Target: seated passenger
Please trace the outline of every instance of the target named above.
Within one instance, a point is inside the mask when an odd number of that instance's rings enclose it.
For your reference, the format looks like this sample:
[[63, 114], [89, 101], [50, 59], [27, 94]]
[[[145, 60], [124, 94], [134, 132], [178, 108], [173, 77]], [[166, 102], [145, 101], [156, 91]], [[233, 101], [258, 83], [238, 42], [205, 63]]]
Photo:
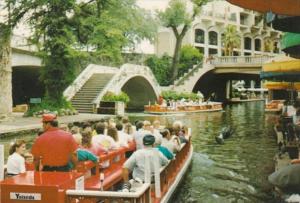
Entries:
[[[107, 150], [101, 146], [99, 145], [94, 145], [92, 142], [92, 132], [90, 130], [86, 130], [82, 132], [82, 145], [81, 143], [82, 149], [85, 149], [98, 156], [102, 154], [107, 153]], [[77, 156], [78, 154], [78, 149], [77, 151]]]
[[161, 136], [160, 131], [161, 125], [160, 127], [160, 122], [159, 120], [155, 120], [154, 122], [153, 120], [153, 127], [152, 132], [153, 130], [153, 134], [155, 137], [155, 144], [157, 145], [161, 145], [162, 139], [162, 134]]
[[114, 141], [117, 149], [118, 148], [120, 147], [120, 144], [118, 136], [118, 132], [116, 128], [114, 127], [109, 127], [107, 131], [107, 136], [111, 137]]
[[131, 123], [127, 123], [126, 125], [125, 123], [124, 130], [123, 129], [124, 133], [128, 134], [130, 138], [130, 139], [128, 140], [133, 141], [134, 137], [133, 139], [134, 130], [133, 127]]
[[16, 140], [11, 146], [9, 150], [9, 155], [7, 163], [7, 175], [12, 176], [17, 175], [26, 171], [25, 166], [25, 159], [23, 156], [25, 152], [26, 148], [26, 142], [23, 140]]
[[181, 144], [179, 138], [176, 136], [171, 137], [171, 134], [169, 130], [167, 129], [165, 129], [161, 131], [161, 133], [163, 137], [161, 146], [166, 147], [170, 152], [175, 153], [179, 151], [180, 151], [181, 147]]
[[173, 131], [172, 135], [177, 135], [175, 136], [179, 137], [181, 143], [187, 143], [188, 141], [188, 140], [185, 136], [183, 130], [182, 132], [183, 125], [181, 121], [176, 121], [172, 124], [174, 125], [172, 126], [174, 131]]
[[105, 127], [105, 123], [100, 122], [96, 124], [96, 129], [97, 135], [93, 136], [92, 139], [92, 144], [96, 146], [97, 147], [101, 147], [105, 149], [105, 150], [116, 149], [118, 147], [116, 143], [112, 137], [105, 135], [104, 136]]
[[143, 147], [143, 142], [144, 132], [143, 128], [144, 124], [142, 121], [138, 121], [137, 123], [136, 121], [136, 130], [137, 130], [134, 134], [134, 139], [136, 143], [136, 149], [139, 150], [137, 149], [142, 149]]
[[172, 152], [170, 151], [169, 150], [169, 149], [163, 146], [159, 145], [155, 147], [160, 151], [158, 152], [162, 153], [167, 159], [171, 160], [174, 159], [174, 156]]
[[82, 135], [80, 134], [80, 130], [78, 126], [73, 126], [70, 131], [73, 137], [76, 142], [77, 143], [79, 144], [77, 145], [81, 145], [82, 139]]
[[[154, 136], [150, 134], [146, 134], [143, 138], [143, 145], [146, 146], [142, 149], [135, 151], [131, 156], [124, 164], [122, 173], [124, 181], [128, 183], [129, 177], [129, 172], [132, 172], [133, 179], [137, 181], [138, 182], [149, 182], [148, 177], [152, 180], [154, 179], [153, 176], [154, 174], [157, 169], [159, 174], [159, 168], [167, 164], [168, 163], [168, 159], [162, 155], [159, 151], [153, 148], [154, 142], [155, 142], [155, 138]], [[146, 162], [149, 161], [150, 167]], [[158, 169], [156, 168], [154, 167], [158, 167]]]
[[120, 147], [121, 146], [129, 147], [128, 146], [128, 142], [131, 141], [131, 137], [126, 133], [123, 130], [123, 125], [121, 123], [117, 123], [116, 126], [117, 131], [118, 129], [117, 133]]

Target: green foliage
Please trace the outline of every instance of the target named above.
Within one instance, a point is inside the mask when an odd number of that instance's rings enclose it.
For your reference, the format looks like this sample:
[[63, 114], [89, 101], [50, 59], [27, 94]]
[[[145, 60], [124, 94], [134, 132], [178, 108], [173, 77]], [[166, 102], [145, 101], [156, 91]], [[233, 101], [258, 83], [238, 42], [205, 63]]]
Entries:
[[232, 56], [234, 48], [239, 48], [240, 46], [241, 38], [237, 30], [236, 26], [232, 25], [227, 25], [225, 29], [224, 34], [222, 37], [222, 44], [224, 48], [225, 54], [225, 56]]
[[201, 62], [203, 58], [203, 54], [199, 52], [196, 48], [190, 45], [186, 45], [182, 47], [180, 54], [180, 61], [178, 73], [179, 78], [181, 76], [195, 65], [200, 63]]
[[186, 7], [187, 7], [185, 2], [181, 0], [171, 0], [167, 9], [163, 12], [159, 12], [158, 15], [161, 21], [163, 26], [168, 27], [176, 27], [176, 28], [184, 24], [186, 24], [190, 25], [192, 21], [191, 17], [187, 11], [186, 12]]
[[39, 104], [31, 104], [28, 111], [24, 114], [27, 116], [32, 116], [36, 114], [41, 114], [45, 112], [56, 112], [60, 115], [62, 111], [62, 109], [66, 109], [74, 112], [75, 110], [72, 106], [71, 102], [66, 100], [67, 99], [63, 98], [58, 103], [53, 101], [54, 100], [45, 99]]
[[106, 94], [102, 97], [102, 101], [111, 102], [122, 101], [120, 102], [128, 103], [130, 100], [129, 96], [124, 92], [119, 93], [121, 94], [116, 94], [112, 92], [106, 92]]
[[193, 100], [193, 101], [197, 100], [201, 97], [194, 93], [183, 92], [179, 93], [175, 91], [163, 91], [161, 94], [164, 99], [167, 100], [180, 100], [184, 98], [185, 99]]
[[200, 10], [201, 6], [207, 2], [207, 0], [192, 0], [193, 8], [193, 12], [189, 11], [185, 1], [181, 0], [171, 0], [167, 9], [163, 12], [158, 12], [158, 17], [160, 20], [162, 25], [168, 28], [171, 28], [175, 36], [176, 40], [176, 41], [173, 58], [171, 67], [172, 71], [171, 80], [172, 82], [177, 78], [178, 74], [180, 54], [181, 49], [182, 41], [186, 33], [187, 32], [196, 16], [200, 13]]
[[158, 82], [161, 86], [167, 86], [171, 84], [171, 82], [170, 77], [172, 73], [171, 70], [171, 57], [165, 55], [160, 58], [154, 55], [155, 56], [150, 56], [145, 62], [146, 65], [149, 66], [156, 78]]
[[88, 5], [86, 3], [82, 3], [79, 5], [81, 9], [77, 9], [73, 18], [74, 25], [79, 47], [84, 47], [96, 56], [98, 56], [99, 60], [105, 63], [112, 61], [114, 61], [119, 64], [122, 63], [123, 59], [121, 53], [124, 47], [128, 49], [133, 48], [135, 43], [139, 42], [143, 39], [148, 39], [153, 42], [157, 27], [156, 23], [151, 16], [150, 13], [135, 5], [135, 0], [111, 0], [99, 11], [99, 6], [96, 2]]

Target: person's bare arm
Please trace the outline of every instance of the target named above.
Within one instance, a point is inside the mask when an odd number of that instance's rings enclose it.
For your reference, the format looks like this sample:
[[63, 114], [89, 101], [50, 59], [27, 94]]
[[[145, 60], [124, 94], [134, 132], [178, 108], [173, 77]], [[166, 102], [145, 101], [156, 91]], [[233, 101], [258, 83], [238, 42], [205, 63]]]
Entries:
[[40, 171], [40, 164], [41, 160], [40, 157], [34, 157], [34, 166], [36, 167], [34, 167], [36, 171]]
[[123, 180], [124, 182], [128, 182], [129, 180], [129, 170], [127, 168], [123, 168], [122, 173]]
[[71, 155], [71, 162], [73, 163], [74, 167], [75, 168], [76, 168], [78, 161], [77, 155], [77, 151], [74, 151]]

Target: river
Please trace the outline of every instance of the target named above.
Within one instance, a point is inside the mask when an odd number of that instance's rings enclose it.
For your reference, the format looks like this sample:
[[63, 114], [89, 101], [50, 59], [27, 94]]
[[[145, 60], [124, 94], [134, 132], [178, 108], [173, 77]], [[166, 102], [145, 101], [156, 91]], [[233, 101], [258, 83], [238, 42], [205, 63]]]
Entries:
[[[274, 135], [273, 127], [276, 116], [264, 113], [264, 102], [248, 102], [250, 103], [237, 104], [230, 106], [226, 106], [223, 112], [205, 113], [171, 116], [153, 116], [142, 114], [130, 114], [130, 121], [146, 119], [152, 121], [159, 118], [163, 125], [167, 125], [171, 123], [175, 120], [182, 120], [184, 124], [192, 128], [192, 141], [194, 149], [193, 160], [184, 180], [178, 189], [175, 196], [171, 202], [181, 203], [238, 202], [254, 202], [256, 203], [273, 202], [272, 195], [272, 187], [268, 184], [267, 179], [268, 175], [274, 170], [274, 163], [273, 158], [277, 150]], [[224, 126], [232, 126], [235, 130], [233, 135], [225, 141], [223, 145], [216, 144], [215, 137]], [[28, 141], [30, 148], [35, 135], [23, 135], [22, 137]], [[8, 145], [13, 138], [4, 138], [0, 140], [0, 144]]]

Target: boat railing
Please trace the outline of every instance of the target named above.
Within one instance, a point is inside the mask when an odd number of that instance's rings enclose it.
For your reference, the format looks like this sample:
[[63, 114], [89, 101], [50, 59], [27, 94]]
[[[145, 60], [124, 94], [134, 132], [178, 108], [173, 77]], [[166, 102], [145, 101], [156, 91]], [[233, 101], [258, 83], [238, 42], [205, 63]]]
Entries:
[[150, 203], [151, 201], [151, 192], [150, 185], [149, 183], [145, 183], [134, 192], [120, 192], [106, 191], [102, 191], [74, 190], [68, 190], [66, 191], [67, 199], [67, 203], [82, 202], [97, 202], [101, 200], [106, 203], [107, 202], [124, 202], [124, 200], [126, 200], [130, 202], [143, 203]]
[[[150, 190], [149, 184], [143, 184], [143, 186], [134, 192], [126, 192], [104, 191], [100, 191], [99, 192], [100, 188], [92, 188], [87, 187], [88, 190], [67, 190], [66, 192], [67, 198], [69, 203], [78, 202], [78, 203], [85, 202], [97, 202], [103, 200], [106, 202], [124, 202], [126, 199], [130, 202], [141, 202], [145, 203], [150, 202], [149, 195], [150, 193], [153, 199], [154, 197], [154, 193], [151, 193], [151, 188]], [[176, 154], [176, 158], [173, 160], [171, 160], [169, 164], [161, 168], [160, 172], [161, 188], [161, 192], [162, 198], [168, 191], [168, 190], [175, 180], [177, 175], [185, 163], [186, 160], [189, 155], [191, 147], [191, 141], [181, 145], [181, 150]], [[118, 153], [112, 154], [102, 158], [102, 162], [108, 160], [113, 160], [116, 156], [121, 154], [125, 154], [125, 151], [119, 150], [118, 149]], [[122, 170], [123, 160], [121, 165], [120, 162], [116, 167], [115, 172], [110, 175], [115, 176], [112, 174], [118, 173], [118, 177], [115, 178], [119, 181], [123, 180], [120, 171]], [[107, 179], [112, 179], [108, 176], [105, 176], [104, 183], [104, 189], [110, 188], [113, 186], [112, 182], [117, 183], [117, 181], [107, 181]], [[112, 164], [108, 168], [114, 167]], [[87, 182], [86, 187], [88, 184], [88, 180]], [[112, 172], [111, 170], [108, 171]]]

